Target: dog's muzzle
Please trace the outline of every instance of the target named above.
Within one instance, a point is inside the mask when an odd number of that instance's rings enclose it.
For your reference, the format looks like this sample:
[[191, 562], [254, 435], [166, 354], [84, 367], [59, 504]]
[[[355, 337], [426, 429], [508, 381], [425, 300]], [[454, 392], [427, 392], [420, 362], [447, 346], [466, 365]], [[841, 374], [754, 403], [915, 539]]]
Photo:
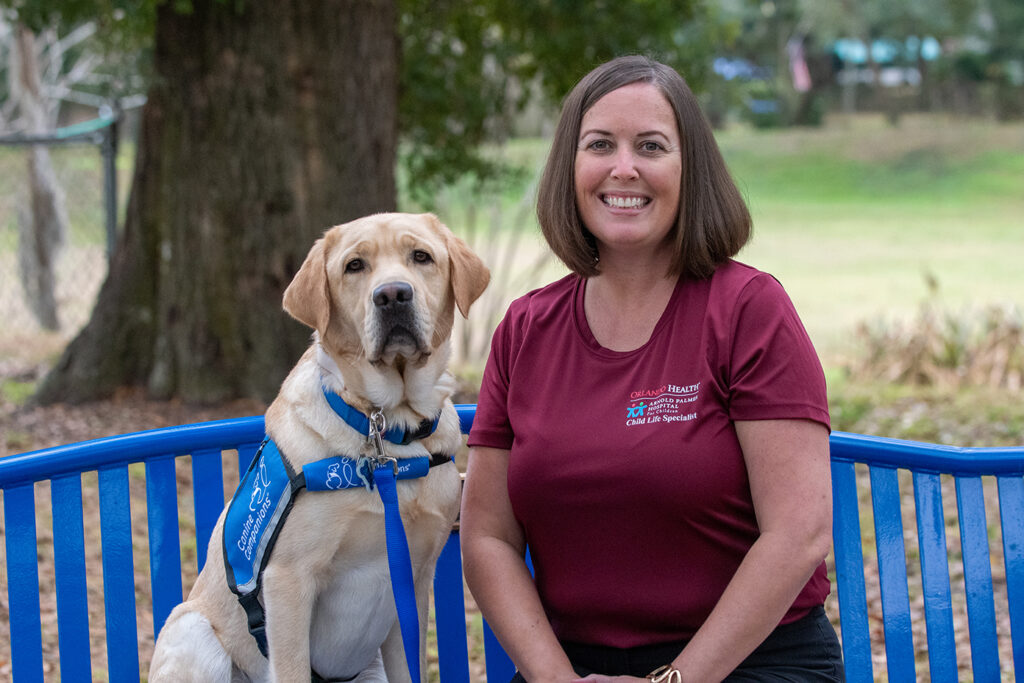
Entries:
[[371, 292], [376, 330], [376, 356], [386, 362], [398, 355], [410, 358], [420, 355], [428, 350], [420, 333], [420, 324], [413, 287], [408, 283], [401, 281], [382, 283]]

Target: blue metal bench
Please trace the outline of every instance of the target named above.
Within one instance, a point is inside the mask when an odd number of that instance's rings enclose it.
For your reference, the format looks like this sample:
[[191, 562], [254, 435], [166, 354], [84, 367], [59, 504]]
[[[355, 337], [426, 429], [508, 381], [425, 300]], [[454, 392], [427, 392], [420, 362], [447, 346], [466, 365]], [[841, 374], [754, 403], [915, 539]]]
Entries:
[[[844, 655], [849, 681], [955, 681], [968, 671], [975, 681], [1012, 680], [1013, 672], [1024, 667], [1024, 448], [961, 449], [836, 432], [831, 438], [835, 515], [835, 571]], [[86, 560], [82, 473], [94, 472], [98, 490], [106, 644], [106, 673], [110, 681], [138, 681], [149, 665], [140, 659], [139, 615], [135, 569], [141, 545], [147, 545], [154, 636], [183, 594], [182, 538], [179, 532], [179, 495], [194, 505], [196, 564], [204, 565], [206, 543], [224, 502], [223, 451], [235, 451], [243, 472], [264, 434], [261, 416], [177, 427], [106, 438], [0, 459], [10, 623], [11, 666], [15, 683], [55, 678], [44, 673], [44, 652], [57, 651], [61, 681], [91, 681], [97, 652], [90, 652], [89, 593]], [[445, 683], [469, 682], [471, 674], [458, 532], [454, 531], [439, 562], [435, 582], [435, 624], [439, 679]], [[39, 554], [53, 554], [58, 643], [43, 642]], [[514, 667], [484, 623], [483, 636], [488, 681], [508, 681]], [[145, 533], [131, 530], [130, 483], [144, 478], [146, 495]], [[174, 461], [189, 457], [194, 495], [179, 490]], [[37, 542], [37, 522], [52, 513], [52, 550]], [[36, 491], [49, 482], [51, 511], [37, 505]], [[464, 432], [472, 422], [474, 406], [458, 406]], [[957, 612], [959, 602], [966, 603], [967, 633]], [[969, 641], [969, 651], [958, 654], [957, 645]], [[985, 510], [997, 499], [998, 515]], [[881, 616], [869, 607], [880, 602]]]

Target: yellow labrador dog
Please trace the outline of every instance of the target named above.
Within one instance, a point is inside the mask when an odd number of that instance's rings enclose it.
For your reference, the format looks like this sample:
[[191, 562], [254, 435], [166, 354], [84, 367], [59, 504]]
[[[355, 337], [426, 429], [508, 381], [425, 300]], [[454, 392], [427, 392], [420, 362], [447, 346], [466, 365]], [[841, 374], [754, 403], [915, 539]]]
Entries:
[[[404, 437], [383, 442], [387, 456], [401, 464], [433, 458], [425, 476], [399, 481], [396, 488], [409, 545], [419, 623], [420, 671], [425, 674], [425, 631], [428, 593], [436, 561], [459, 510], [460, 482], [456, 466], [437, 454], [454, 454], [461, 442], [458, 418], [450, 398], [455, 383], [446, 368], [455, 307], [464, 315], [489, 282], [489, 272], [479, 258], [433, 215], [378, 214], [332, 228], [314, 246], [284, 295], [284, 310], [315, 329], [313, 343], [293, 369], [266, 414], [267, 441], [232, 501], [247, 521], [241, 540], [225, 536], [227, 510], [221, 515], [210, 542], [207, 562], [186, 602], [175, 608], [160, 632], [150, 670], [150, 682], [215, 681], [294, 682], [316, 680], [406, 681], [410, 679], [390, 584], [382, 500], [355, 463], [378, 456], [376, 441], [344, 420], [336, 407], [342, 404], [367, 423], [378, 412], [383, 415], [387, 433]], [[245, 581], [224, 559], [237, 552], [247, 556], [261, 544], [252, 530], [269, 516], [272, 462], [295, 476], [324, 461], [323, 489], [336, 488], [344, 478], [356, 485], [345, 490], [303, 490], [290, 496], [291, 508], [264, 565], [257, 611], [265, 612], [265, 657], [229, 580]], [[274, 461], [263, 455], [270, 443], [282, 454]]]

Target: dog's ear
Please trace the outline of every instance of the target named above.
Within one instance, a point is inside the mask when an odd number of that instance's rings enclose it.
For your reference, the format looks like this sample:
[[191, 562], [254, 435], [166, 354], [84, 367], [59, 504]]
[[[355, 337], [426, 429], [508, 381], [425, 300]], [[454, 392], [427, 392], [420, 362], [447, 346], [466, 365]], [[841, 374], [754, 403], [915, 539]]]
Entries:
[[292, 317], [324, 334], [330, 321], [331, 307], [326, 269], [326, 238], [321, 238], [315, 242], [299, 270], [285, 291], [283, 299], [283, 307]]
[[488, 269], [483, 262], [462, 239], [457, 236], [438, 219], [432, 216], [445, 238], [450, 258], [450, 272], [451, 284], [456, 304], [463, 317], [467, 317], [471, 304], [476, 301], [489, 284], [490, 274]]

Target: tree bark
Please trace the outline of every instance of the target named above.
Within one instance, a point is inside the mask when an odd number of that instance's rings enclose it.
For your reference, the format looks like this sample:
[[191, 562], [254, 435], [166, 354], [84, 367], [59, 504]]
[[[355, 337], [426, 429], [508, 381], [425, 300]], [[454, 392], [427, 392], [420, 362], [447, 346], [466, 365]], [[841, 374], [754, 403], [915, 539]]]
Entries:
[[[27, 166], [28, 198], [18, 211], [18, 259], [20, 276], [27, 303], [42, 328], [53, 331], [60, 329], [56, 291], [56, 274], [58, 258], [67, 238], [68, 224], [64, 194], [52, 166], [48, 149], [42, 145], [35, 145], [27, 149]], [[52, 126], [44, 100], [40, 65], [36, 52], [36, 36], [26, 26], [17, 24], [12, 49], [16, 55], [15, 97], [28, 133], [39, 135], [46, 134]]]
[[158, 8], [154, 59], [155, 75], [142, 116], [135, 171], [124, 227], [92, 318], [41, 385], [37, 401], [82, 401], [103, 397], [124, 386], [144, 386], [152, 396], [208, 403], [238, 397], [270, 398], [308, 343], [310, 331], [282, 312], [281, 295], [315, 239], [329, 226], [396, 206], [394, 171], [397, 135], [398, 48], [396, 0], [247, 0], [243, 3], [195, 0], [191, 14], [177, 14], [167, 2]]

